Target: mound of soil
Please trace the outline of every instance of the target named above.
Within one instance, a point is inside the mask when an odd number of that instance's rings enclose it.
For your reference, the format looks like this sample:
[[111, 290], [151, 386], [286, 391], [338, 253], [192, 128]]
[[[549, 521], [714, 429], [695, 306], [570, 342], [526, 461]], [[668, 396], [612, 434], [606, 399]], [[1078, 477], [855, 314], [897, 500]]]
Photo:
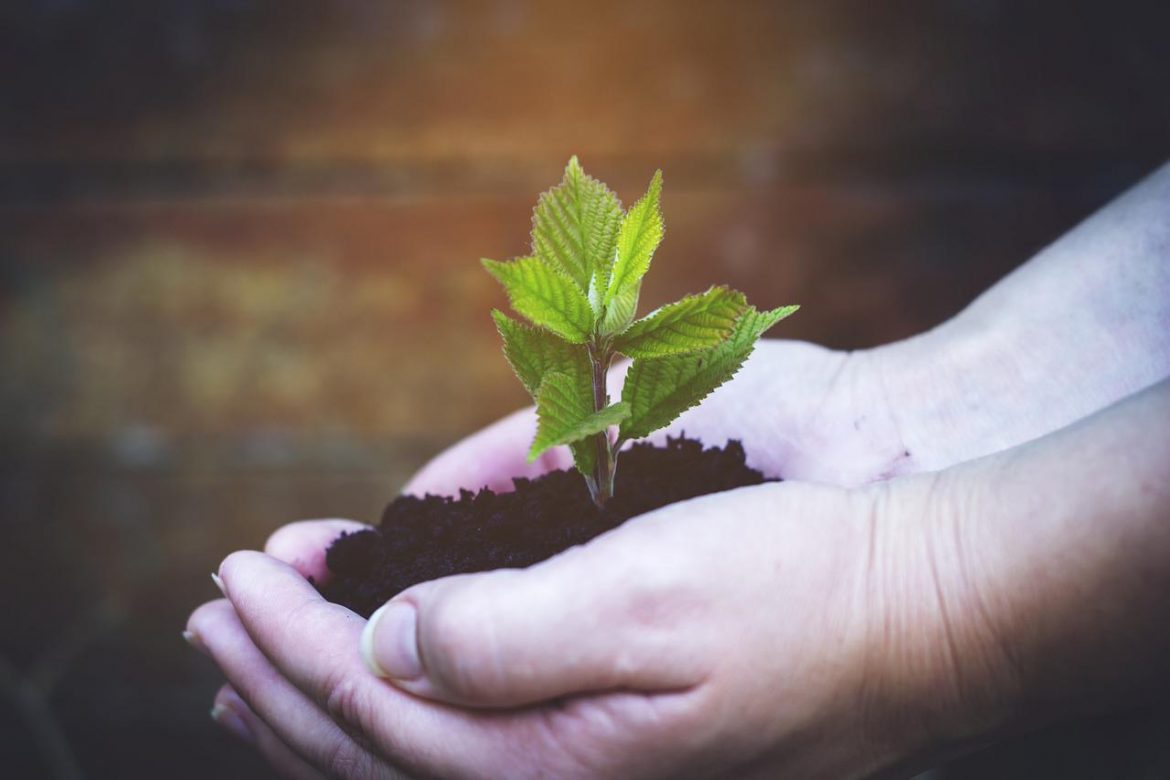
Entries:
[[585, 542], [642, 513], [689, 498], [769, 481], [759, 471], [746, 467], [744, 450], [738, 441], [706, 449], [695, 439], [668, 439], [664, 448], [638, 443], [621, 454], [613, 498], [602, 511], [593, 504], [583, 478], [577, 472], [561, 470], [533, 479], [515, 479], [515, 492], [463, 491], [457, 498], [400, 496], [387, 506], [378, 529], [341, 535], [326, 552], [330, 579], [317, 587], [326, 598], [365, 616], [410, 585], [450, 575], [502, 568], [524, 568]]

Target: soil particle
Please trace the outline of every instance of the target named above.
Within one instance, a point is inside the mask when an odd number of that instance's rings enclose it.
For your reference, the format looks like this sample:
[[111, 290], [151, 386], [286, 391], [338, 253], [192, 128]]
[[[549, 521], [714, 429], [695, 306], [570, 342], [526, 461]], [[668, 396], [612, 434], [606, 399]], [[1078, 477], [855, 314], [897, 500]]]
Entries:
[[696, 439], [676, 438], [659, 447], [639, 442], [621, 454], [613, 499], [600, 511], [592, 502], [583, 478], [575, 471], [555, 471], [535, 479], [514, 479], [516, 491], [497, 494], [486, 488], [478, 492], [462, 491], [458, 497], [400, 496], [387, 506], [378, 529], [341, 535], [328, 549], [326, 558], [331, 577], [318, 587], [325, 597], [366, 616], [390, 598], [413, 584], [455, 574], [503, 568], [524, 568], [595, 537], [642, 513], [689, 498], [769, 481], [759, 471], [746, 467], [744, 450], [738, 441], [706, 449]]

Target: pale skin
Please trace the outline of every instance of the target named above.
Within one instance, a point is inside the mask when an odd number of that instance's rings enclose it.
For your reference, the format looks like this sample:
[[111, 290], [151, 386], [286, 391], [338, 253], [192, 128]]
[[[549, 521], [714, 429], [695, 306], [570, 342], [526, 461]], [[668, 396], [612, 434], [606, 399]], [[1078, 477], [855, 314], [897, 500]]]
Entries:
[[[260, 552], [235, 552], [219, 567], [226, 597], [197, 608], [188, 622], [193, 642], [217, 662], [230, 683], [217, 695], [218, 719], [247, 738], [282, 772], [292, 778], [433, 776], [458, 778], [855, 777], [903, 774], [996, 737], [1069, 715], [1121, 706], [1170, 684], [1170, 625], [1164, 616], [1170, 571], [1170, 165], [1039, 254], [945, 325], [908, 341], [849, 355], [793, 342], [764, 342], [738, 378], [672, 427], [712, 442], [741, 437], [755, 465], [788, 481], [714, 495], [663, 508], [535, 567], [448, 578], [410, 588], [370, 622], [319, 598], [305, 578], [325, 576], [322, 550], [349, 521], [315, 521], [285, 525]], [[447, 493], [565, 464], [560, 452], [529, 468], [522, 458], [532, 431], [531, 413], [523, 411], [467, 439], [426, 466], [407, 489]]]

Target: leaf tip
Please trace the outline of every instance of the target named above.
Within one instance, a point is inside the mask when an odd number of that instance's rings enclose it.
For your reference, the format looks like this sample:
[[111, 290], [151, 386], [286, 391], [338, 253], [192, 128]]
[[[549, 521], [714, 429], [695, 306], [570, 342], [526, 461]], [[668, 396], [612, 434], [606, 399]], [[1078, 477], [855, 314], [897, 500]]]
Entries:
[[773, 324], [790, 316], [800, 309], [800, 305], [787, 305], [779, 307], [768, 312], [766, 312], [766, 316], [773, 318]]
[[577, 155], [573, 154], [570, 158], [566, 166], [565, 173], [565, 179], [568, 180], [578, 177], [584, 174], [584, 172]]

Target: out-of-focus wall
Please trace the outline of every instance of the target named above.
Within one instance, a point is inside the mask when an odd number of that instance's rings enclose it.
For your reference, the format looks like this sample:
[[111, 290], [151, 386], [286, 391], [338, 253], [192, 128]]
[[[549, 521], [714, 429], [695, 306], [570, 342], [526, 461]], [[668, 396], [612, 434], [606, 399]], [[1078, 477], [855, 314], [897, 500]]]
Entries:
[[340, 514], [371, 521], [411, 471], [438, 449], [525, 401], [501, 357], [487, 311], [505, 302], [477, 261], [526, 253], [531, 206], [573, 153], [631, 203], [657, 167], [664, 168], [667, 235], [644, 293], [645, 308], [719, 281], [735, 284], [761, 305], [804, 304], [775, 334], [854, 349], [904, 337], [932, 326], [1167, 155], [1170, 15], [1162, 4], [969, 0], [785, 2], [248, 2], [24, 0], [0, 8], [0, 464], [0, 607], [0, 763], [22, 777], [263, 777], [256, 761], [215, 732], [205, 716], [216, 675], [178, 640], [187, 609], [213, 594], [206, 575], [231, 548], [257, 545], [282, 521]]

